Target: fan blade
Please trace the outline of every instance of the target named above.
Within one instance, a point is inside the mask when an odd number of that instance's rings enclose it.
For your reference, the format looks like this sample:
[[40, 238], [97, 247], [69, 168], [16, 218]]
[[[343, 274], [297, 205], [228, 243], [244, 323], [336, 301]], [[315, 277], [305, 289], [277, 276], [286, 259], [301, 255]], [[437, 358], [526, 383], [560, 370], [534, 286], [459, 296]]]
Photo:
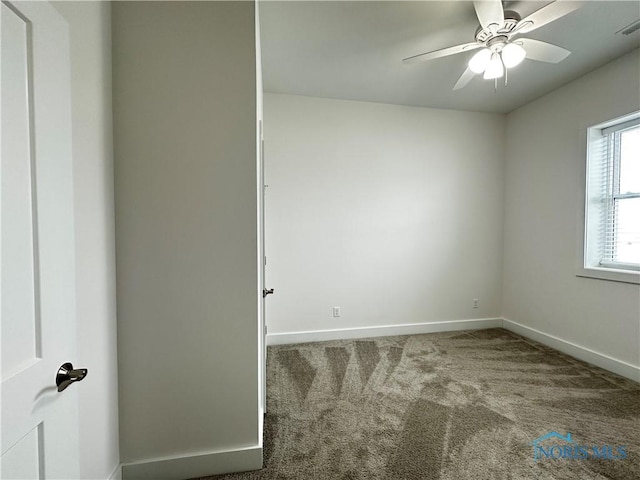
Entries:
[[523, 38], [516, 41], [516, 43], [521, 43], [523, 48], [526, 50], [526, 58], [539, 61], [551, 63], [558, 63], [566, 58], [571, 52], [561, 47], [548, 43], [537, 40], [525, 38]]
[[504, 13], [501, 0], [485, 0], [483, 1], [475, 1], [473, 2], [476, 14], [483, 29], [490, 28], [491, 25], [495, 25], [494, 29], [496, 30], [501, 27], [504, 21]]
[[475, 42], [463, 44], [420, 54], [403, 59], [402, 62], [408, 64], [419, 62], [426, 61], [451, 55], [453, 55], [476, 49], [484, 46]]
[[472, 71], [468, 68], [466, 68], [466, 69], [460, 77], [455, 85], [454, 84], [453, 90], [458, 90], [466, 86], [475, 75], [473, 71]]
[[519, 21], [512, 31], [511, 33], [527, 33], [532, 31], [558, 19], [576, 10], [582, 6], [583, 2], [577, 1], [554, 1], [554, 2], [538, 10], [530, 15]]

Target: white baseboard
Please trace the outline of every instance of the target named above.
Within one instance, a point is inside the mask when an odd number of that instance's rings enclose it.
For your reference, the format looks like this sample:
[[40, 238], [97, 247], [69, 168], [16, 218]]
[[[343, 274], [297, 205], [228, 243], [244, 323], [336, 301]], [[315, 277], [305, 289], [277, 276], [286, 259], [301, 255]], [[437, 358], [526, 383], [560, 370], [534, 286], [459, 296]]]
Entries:
[[578, 359], [625, 377], [635, 381], [640, 382], [640, 368], [628, 363], [554, 336], [507, 319], [503, 319], [503, 328], [533, 340], [562, 352]]
[[266, 344], [271, 345], [282, 345], [334, 340], [404, 335], [450, 331], [495, 328], [504, 328], [548, 346], [581, 360], [630, 379], [640, 382], [640, 367], [628, 363], [571, 342], [523, 325], [508, 319], [494, 318], [459, 320], [412, 324], [380, 326], [311, 331], [268, 334]]
[[487, 318], [481, 319], [459, 320], [412, 324], [365, 327], [325, 330], [268, 334], [266, 345], [276, 345], [305, 343], [321, 341], [347, 339], [405, 335], [477, 329], [498, 328], [502, 327], [502, 318]]
[[120, 464], [115, 467], [115, 468], [111, 474], [108, 478], [108, 480], [122, 480], [122, 465]]
[[196, 455], [165, 458], [136, 463], [124, 464], [122, 468], [123, 480], [181, 480], [220, 474], [256, 470], [262, 468], [262, 447], [258, 446], [245, 448], [231, 451], [214, 452]]

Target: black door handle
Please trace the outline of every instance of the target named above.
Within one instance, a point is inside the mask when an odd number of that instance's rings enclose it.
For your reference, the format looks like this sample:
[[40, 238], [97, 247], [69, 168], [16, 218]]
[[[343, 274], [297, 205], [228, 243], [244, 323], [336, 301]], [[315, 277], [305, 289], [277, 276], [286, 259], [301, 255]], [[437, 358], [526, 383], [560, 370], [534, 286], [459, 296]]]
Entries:
[[73, 369], [72, 363], [68, 362], [62, 365], [59, 369], [56, 376], [56, 384], [58, 388], [58, 392], [62, 392], [64, 390], [70, 385], [75, 382], [81, 381], [85, 378], [88, 373], [88, 369]]

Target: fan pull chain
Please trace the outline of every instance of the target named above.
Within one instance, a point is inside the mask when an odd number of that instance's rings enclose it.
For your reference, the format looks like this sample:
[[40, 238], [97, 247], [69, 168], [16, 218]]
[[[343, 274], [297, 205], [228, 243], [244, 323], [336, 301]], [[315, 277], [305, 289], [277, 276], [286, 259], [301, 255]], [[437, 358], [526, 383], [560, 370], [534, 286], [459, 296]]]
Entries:
[[497, 83], [498, 79], [496, 78], [494, 81], [494, 93], [497, 94]]
[[505, 77], [504, 86], [506, 87], [508, 83], [508, 70], [509, 69], [505, 68]]

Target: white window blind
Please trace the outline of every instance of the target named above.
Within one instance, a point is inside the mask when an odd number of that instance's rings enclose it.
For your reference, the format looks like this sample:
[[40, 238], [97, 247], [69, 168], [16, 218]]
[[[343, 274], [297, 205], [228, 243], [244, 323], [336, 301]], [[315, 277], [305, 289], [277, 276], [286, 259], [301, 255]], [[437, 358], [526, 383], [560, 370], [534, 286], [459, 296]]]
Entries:
[[587, 202], [587, 219], [585, 267], [608, 268], [618, 270], [640, 270], [640, 115], [635, 114], [608, 124], [592, 127], [589, 131]]

